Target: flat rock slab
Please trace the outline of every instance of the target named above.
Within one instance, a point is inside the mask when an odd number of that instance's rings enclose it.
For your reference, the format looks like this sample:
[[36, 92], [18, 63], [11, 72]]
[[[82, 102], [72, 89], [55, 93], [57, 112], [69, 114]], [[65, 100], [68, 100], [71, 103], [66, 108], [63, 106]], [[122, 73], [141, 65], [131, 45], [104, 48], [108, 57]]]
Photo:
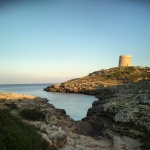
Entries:
[[8, 93], [0, 93], [0, 100], [5, 100], [3, 99], [8, 100], [12, 100], [25, 99], [31, 100], [39, 98], [36, 96], [28, 95], [22, 94]]

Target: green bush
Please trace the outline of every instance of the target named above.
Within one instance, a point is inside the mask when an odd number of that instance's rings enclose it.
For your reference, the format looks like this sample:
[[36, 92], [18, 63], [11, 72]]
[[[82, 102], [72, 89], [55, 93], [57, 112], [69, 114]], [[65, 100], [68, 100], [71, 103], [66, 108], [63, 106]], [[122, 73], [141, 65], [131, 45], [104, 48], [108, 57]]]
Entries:
[[37, 121], [41, 120], [45, 120], [45, 114], [42, 112], [35, 109], [25, 109], [21, 110], [20, 114], [24, 119], [36, 121], [37, 119]]
[[0, 150], [56, 150], [58, 149], [54, 147], [50, 147], [48, 143], [44, 140], [41, 137], [32, 126], [27, 125], [24, 123], [19, 119], [11, 115], [9, 111], [7, 110], [0, 110]]
[[118, 122], [114, 125], [119, 126], [125, 128], [129, 128], [141, 131], [144, 131], [145, 130], [144, 127], [143, 127], [139, 125], [137, 125], [132, 122]]
[[7, 104], [7, 103], [3, 105], [5, 105], [11, 108], [12, 109], [16, 109], [17, 107], [17, 105], [13, 103]]

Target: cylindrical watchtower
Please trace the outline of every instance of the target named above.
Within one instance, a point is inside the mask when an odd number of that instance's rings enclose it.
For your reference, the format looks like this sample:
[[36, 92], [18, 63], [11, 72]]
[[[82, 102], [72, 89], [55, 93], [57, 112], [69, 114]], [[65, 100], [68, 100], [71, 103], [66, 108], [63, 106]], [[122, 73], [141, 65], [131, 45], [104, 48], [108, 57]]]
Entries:
[[121, 55], [119, 58], [119, 67], [126, 66], [131, 66], [131, 55]]

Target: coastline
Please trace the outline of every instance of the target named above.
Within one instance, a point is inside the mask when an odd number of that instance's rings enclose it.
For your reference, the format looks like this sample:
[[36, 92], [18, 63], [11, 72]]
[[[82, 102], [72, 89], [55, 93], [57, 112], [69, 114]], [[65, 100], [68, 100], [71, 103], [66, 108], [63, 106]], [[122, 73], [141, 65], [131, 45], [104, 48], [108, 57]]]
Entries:
[[[0, 93], [0, 108], [9, 110], [11, 114], [19, 118], [24, 122], [29, 125], [34, 125], [37, 131], [51, 146], [62, 147], [66, 142], [66, 135], [64, 131], [57, 125], [58, 121], [57, 117], [58, 118], [61, 120], [68, 120], [66, 121], [71, 122], [75, 121], [68, 116], [67, 117], [65, 110], [55, 108], [52, 104], [46, 103], [49, 101], [46, 99], [34, 96], [21, 94], [9, 93]], [[40, 116], [41, 114], [44, 115], [44, 119], [42, 118], [38, 118], [38, 114]], [[20, 114], [28, 113], [29, 111], [29, 114], [25, 114], [28, 116], [26, 116]], [[32, 114], [36, 116], [34, 116], [30, 115]], [[37, 114], [37, 119], [36, 117]]]
[[[120, 137], [120, 135], [115, 133], [115, 134], [111, 131], [110, 130], [109, 135], [101, 136], [96, 136], [95, 133], [93, 135], [94, 130], [90, 124], [86, 121], [78, 121], [76, 122], [67, 115], [66, 114], [65, 110], [56, 108], [52, 105], [48, 103], [47, 104], [47, 99], [45, 99], [37, 97], [27, 96], [23, 94], [22, 95], [18, 94], [0, 93], [0, 95], [3, 94], [2, 98], [0, 97], [0, 103], [1, 109], [9, 109], [12, 115], [13, 115], [19, 118], [24, 122], [31, 125], [35, 126], [38, 131], [38, 132], [49, 144], [57, 147], [63, 150], [72, 149], [76, 150], [80, 148], [81, 149], [97, 150], [100, 149], [104, 150], [106, 149], [111, 150], [113, 146], [113, 148], [119, 147], [122, 143], [130, 148], [133, 147], [139, 149], [141, 148], [139, 148], [142, 144], [139, 140], [135, 140], [135, 139], [124, 136]], [[32, 110], [32, 114], [34, 109], [45, 114], [45, 120], [33, 120], [27, 119], [21, 116], [20, 117], [20, 112], [24, 110]], [[128, 143], [128, 140], [132, 141], [134, 143]], [[7, 96], [7, 99], [4, 98], [4, 94], [6, 98]]]
[[[148, 150], [150, 147], [150, 136], [149, 138], [150, 130], [150, 88], [149, 90], [150, 84], [150, 75], [149, 77], [150, 67], [117, 67], [115, 68], [107, 69], [94, 72], [82, 78], [74, 79], [61, 83], [50, 86], [44, 89], [46, 91], [70, 93], [77, 93], [91, 95], [95, 95], [98, 99], [98, 101], [93, 102], [92, 107], [88, 109], [87, 116], [81, 120], [86, 121], [91, 124], [93, 128], [97, 131], [97, 136], [104, 138], [108, 137], [112, 139], [118, 139], [113, 143], [114, 149], [121, 149], [125, 148], [130, 149], [141, 149]], [[138, 147], [129, 146], [127, 141], [125, 139], [129, 137], [133, 144], [140, 140]], [[126, 142], [120, 141], [123, 136]]]
[[88, 108], [90, 108], [92, 104], [95, 100], [97, 100], [98, 99], [93, 96], [90, 96], [82, 94], [66, 93], [58, 93], [50, 92], [48, 93], [42, 90], [45, 87], [49, 85], [47, 84], [41, 84], [43, 85], [36, 84], [32, 85], [28, 84], [30, 85], [18, 85], [4, 86], [0, 85], [0, 92], [6, 92], [22, 94], [34, 95], [39, 97], [46, 98], [50, 101], [48, 102], [52, 104], [56, 107], [61, 109], [65, 109], [66, 113], [75, 120], [80, 120], [85, 117], [87, 112]]

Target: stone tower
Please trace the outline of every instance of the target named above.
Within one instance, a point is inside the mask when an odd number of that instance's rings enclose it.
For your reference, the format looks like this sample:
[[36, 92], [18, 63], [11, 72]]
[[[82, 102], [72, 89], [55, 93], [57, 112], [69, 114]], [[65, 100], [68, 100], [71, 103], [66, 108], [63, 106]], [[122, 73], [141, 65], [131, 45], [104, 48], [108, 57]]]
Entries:
[[119, 58], [119, 67], [126, 66], [131, 66], [131, 55], [121, 55]]

